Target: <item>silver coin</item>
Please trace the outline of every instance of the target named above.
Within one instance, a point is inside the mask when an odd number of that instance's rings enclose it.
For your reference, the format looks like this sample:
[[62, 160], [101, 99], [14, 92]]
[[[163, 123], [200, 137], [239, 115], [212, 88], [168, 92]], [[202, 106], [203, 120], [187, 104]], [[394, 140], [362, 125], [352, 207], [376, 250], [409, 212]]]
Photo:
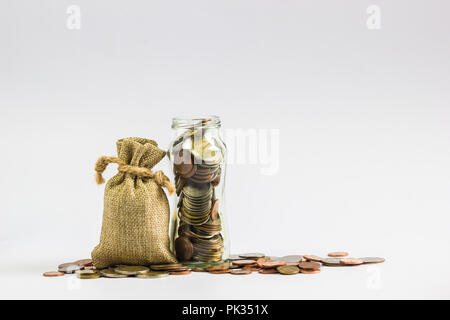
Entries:
[[63, 272], [67, 274], [72, 274], [82, 269], [82, 267], [77, 264], [71, 264], [69, 265], [65, 265], [58, 269], [59, 272]]

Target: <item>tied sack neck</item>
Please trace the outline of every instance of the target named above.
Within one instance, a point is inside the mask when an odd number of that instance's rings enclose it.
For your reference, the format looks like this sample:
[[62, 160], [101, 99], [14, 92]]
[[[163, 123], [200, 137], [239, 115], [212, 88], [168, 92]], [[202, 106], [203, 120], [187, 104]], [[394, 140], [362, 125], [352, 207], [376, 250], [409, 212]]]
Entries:
[[114, 163], [118, 164], [118, 171], [135, 175], [141, 178], [147, 178], [154, 179], [158, 185], [167, 189], [171, 196], [175, 191], [174, 187], [167, 176], [161, 171], [152, 172], [151, 169], [164, 158], [166, 152], [160, 149], [155, 141], [142, 138], [125, 138], [117, 141], [117, 145], [118, 157], [103, 156], [98, 159], [95, 165], [95, 169], [96, 173], [95, 177], [97, 184], [101, 184], [105, 182], [102, 174], [110, 163]]

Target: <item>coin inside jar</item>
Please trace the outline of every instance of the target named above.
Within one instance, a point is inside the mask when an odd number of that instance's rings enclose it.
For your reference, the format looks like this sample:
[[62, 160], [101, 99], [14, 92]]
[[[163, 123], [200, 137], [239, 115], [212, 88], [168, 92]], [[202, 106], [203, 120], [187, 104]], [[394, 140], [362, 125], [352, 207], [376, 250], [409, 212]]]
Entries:
[[180, 260], [187, 261], [191, 259], [194, 253], [194, 249], [193, 245], [189, 239], [185, 237], [178, 237], [175, 241], [175, 248], [177, 256]]

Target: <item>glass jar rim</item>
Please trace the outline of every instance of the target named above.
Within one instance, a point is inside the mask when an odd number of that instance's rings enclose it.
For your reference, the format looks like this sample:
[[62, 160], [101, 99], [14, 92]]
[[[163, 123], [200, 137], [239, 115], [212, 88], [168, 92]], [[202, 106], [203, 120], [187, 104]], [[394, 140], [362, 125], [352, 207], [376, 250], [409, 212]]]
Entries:
[[209, 115], [211, 116], [207, 116], [201, 117], [203, 116], [185, 117], [174, 117], [172, 120], [172, 129], [183, 128], [221, 128], [221, 122], [219, 117], [214, 115]]

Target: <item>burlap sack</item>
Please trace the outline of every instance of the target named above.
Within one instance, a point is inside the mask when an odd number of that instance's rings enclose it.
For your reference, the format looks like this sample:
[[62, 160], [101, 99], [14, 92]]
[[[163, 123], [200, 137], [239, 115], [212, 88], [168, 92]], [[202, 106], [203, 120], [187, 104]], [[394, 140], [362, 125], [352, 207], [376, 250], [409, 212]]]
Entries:
[[174, 188], [167, 177], [160, 171], [154, 173], [150, 170], [163, 159], [166, 153], [160, 149], [155, 141], [141, 138], [127, 138], [117, 141], [117, 147], [118, 157], [100, 157], [95, 165], [97, 183], [103, 183], [102, 173], [109, 163], [117, 163], [119, 172], [107, 182], [104, 194], [104, 209], [100, 242], [91, 253], [94, 266], [101, 269], [116, 264], [139, 265], [145, 265], [177, 262], [174, 256], [169, 249], [169, 219], [170, 211], [167, 196], [161, 187], [166, 187], [170, 194], [174, 193]]

